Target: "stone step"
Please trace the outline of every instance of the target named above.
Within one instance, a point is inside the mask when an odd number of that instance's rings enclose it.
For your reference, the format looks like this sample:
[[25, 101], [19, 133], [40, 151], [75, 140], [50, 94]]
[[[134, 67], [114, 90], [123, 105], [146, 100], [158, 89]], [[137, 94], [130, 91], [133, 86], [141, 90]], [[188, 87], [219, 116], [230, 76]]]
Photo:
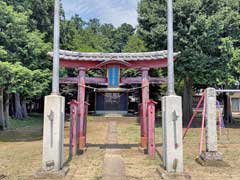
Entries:
[[129, 117], [125, 116], [121, 117], [116, 117], [118, 116], [114, 117], [99, 116], [91, 116], [88, 118], [94, 121], [135, 121], [133, 122], [138, 121], [138, 117], [131, 117], [133, 116]]

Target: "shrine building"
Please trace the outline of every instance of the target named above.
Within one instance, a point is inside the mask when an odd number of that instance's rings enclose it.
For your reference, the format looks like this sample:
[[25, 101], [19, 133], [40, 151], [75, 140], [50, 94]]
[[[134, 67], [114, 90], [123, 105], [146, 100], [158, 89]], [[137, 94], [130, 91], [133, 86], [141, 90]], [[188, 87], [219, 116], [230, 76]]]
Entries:
[[[79, 103], [84, 103], [86, 100], [86, 89], [89, 88], [94, 88], [95, 96], [94, 106], [96, 114], [128, 114], [129, 93], [135, 89], [127, 89], [126, 85], [136, 85], [138, 84], [141, 90], [141, 103], [144, 104], [149, 100], [149, 84], [162, 84], [167, 82], [166, 77], [150, 77], [149, 72], [150, 68], [163, 68], [167, 67], [167, 51], [146, 52], [140, 53], [93, 53], [77, 52], [62, 50], [60, 50], [60, 66], [67, 68], [77, 68], [79, 72], [78, 77], [68, 77], [60, 78], [60, 83], [65, 84], [78, 84], [78, 97], [77, 99]], [[142, 76], [134, 77], [122, 77], [122, 69], [136, 69], [140, 70]], [[88, 77], [85, 72], [90, 69], [101, 69], [105, 72], [103, 77]], [[175, 60], [178, 53], [174, 53], [174, 58]], [[53, 58], [53, 53], [51, 52], [48, 54]]]

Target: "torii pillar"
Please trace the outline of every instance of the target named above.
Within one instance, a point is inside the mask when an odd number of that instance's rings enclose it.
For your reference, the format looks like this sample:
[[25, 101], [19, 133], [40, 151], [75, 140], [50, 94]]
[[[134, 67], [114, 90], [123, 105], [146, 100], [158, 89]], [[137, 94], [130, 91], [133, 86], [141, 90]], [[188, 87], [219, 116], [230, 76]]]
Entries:
[[142, 148], [146, 148], [148, 143], [147, 142], [147, 104], [149, 100], [149, 75], [148, 77], [149, 68], [143, 68], [141, 69], [142, 73], [142, 115], [141, 130], [144, 132], [141, 132], [141, 146]]
[[85, 139], [86, 137], [84, 135], [84, 122], [85, 114], [84, 116], [85, 106], [85, 82], [86, 68], [80, 67], [79, 70], [78, 88], [78, 93], [79, 111], [79, 117], [78, 128], [79, 146], [80, 149], [85, 148]]

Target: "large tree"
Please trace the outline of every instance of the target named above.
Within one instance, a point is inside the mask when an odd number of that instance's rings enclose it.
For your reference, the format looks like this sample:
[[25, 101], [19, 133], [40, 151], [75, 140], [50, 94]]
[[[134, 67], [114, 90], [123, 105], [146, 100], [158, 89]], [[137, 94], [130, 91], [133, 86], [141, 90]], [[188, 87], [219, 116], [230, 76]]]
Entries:
[[[229, 51], [225, 57], [222, 53], [225, 40], [225, 38], [234, 40], [232, 44], [235, 49], [239, 49], [240, 22], [239, 7], [239, 0], [233, 0], [227, 1], [223, 0], [176, 0], [174, 3], [174, 43], [175, 51], [181, 51], [181, 55], [177, 59], [176, 66], [176, 77], [180, 80], [184, 80], [184, 119], [188, 120], [191, 113], [192, 104], [191, 99], [192, 91], [193, 87], [198, 88], [204, 88], [208, 86], [229, 86], [232, 81], [229, 76], [239, 82], [239, 76], [230, 76], [234, 73], [231, 68], [227, 68], [234, 62], [239, 61], [239, 58], [234, 58], [238, 60], [233, 60], [233, 56]], [[167, 28], [166, 11], [167, 9], [165, 0], [141, 0], [138, 7], [139, 17], [139, 23], [138, 32], [145, 42], [146, 46], [151, 50], [159, 50], [167, 48]], [[227, 71], [230, 75], [225, 77]]]
[[[31, 11], [22, 12], [16, 8], [25, 7], [19, 4], [14, 6], [8, 5], [4, 2], [0, 0], [0, 30], [1, 28], [0, 37], [0, 61], [7, 61], [13, 63], [19, 62], [24, 68], [29, 69], [29, 71], [22, 71], [25, 72], [29, 72], [32, 70], [38, 70], [45, 74], [44, 71], [50, 67], [51, 62], [47, 60], [47, 50], [49, 52], [51, 43], [45, 43], [45, 33], [41, 33], [38, 29], [33, 30], [29, 25]], [[25, 101], [21, 101], [20, 96], [22, 99], [26, 99], [30, 96], [19, 87], [15, 89], [18, 91], [12, 91], [12, 93], [15, 93], [15, 107], [20, 107], [21, 105], [24, 109], [26, 105]], [[15, 113], [16, 117], [20, 118], [23, 116], [22, 111], [19, 110], [20, 108], [15, 108], [16, 112]], [[15, 80], [19, 79], [20, 82], [22, 79], [16, 76], [20, 74], [16, 74]], [[6, 90], [4, 93], [9, 94]], [[44, 88], [45, 93], [48, 92]], [[29, 90], [29, 87], [24, 90]]]

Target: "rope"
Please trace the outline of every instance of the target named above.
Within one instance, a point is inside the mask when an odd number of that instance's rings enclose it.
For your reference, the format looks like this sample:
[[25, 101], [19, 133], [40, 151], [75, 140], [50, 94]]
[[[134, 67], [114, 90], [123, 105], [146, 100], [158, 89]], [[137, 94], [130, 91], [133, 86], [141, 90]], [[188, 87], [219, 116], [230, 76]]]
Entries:
[[[101, 88], [97, 88], [90, 86], [82, 84], [81, 84], [78, 86], [84, 87], [89, 89], [93, 89], [95, 93], [98, 89], [102, 89]], [[126, 93], [137, 90], [137, 89], [141, 89], [146, 87], [148, 86], [142, 86], [140, 87], [127, 89], [125, 92], [122, 93]]]

